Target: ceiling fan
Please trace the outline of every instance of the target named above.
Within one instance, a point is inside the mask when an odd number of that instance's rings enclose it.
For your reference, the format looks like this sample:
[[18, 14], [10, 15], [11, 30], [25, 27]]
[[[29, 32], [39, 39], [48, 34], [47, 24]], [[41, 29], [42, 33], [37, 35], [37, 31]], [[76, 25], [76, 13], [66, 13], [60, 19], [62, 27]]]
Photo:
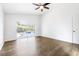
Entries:
[[48, 9], [50, 8], [46, 6], [50, 4], [51, 3], [40, 3], [36, 4], [38, 3], [34, 3], [32, 4], [38, 6], [35, 10], [41, 9], [41, 12], [43, 12], [43, 9]]

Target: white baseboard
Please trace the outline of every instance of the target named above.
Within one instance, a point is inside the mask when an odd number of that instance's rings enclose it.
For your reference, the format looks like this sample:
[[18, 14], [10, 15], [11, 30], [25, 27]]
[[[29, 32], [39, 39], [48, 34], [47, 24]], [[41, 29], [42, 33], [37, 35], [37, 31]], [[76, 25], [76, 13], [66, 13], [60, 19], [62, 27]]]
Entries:
[[5, 42], [9, 41], [18, 40], [16, 39], [8, 39], [3, 42]]
[[3, 41], [3, 43], [0, 47], [0, 50], [2, 50], [4, 43]]
[[40, 36], [46, 37], [52, 39], [60, 40], [61, 41], [71, 43], [75, 44], [79, 44], [78, 42], [66, 41], [65, 40], [52, 37], [51, 37], [47, 35], [42, 35]]

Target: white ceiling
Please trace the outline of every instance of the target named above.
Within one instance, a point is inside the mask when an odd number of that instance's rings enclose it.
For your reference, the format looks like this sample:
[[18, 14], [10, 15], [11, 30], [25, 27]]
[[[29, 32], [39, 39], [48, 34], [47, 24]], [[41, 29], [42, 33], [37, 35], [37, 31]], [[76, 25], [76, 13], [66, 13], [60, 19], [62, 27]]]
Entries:
[[[39, 15], [44, 13], [48, 11], [49, 10], [44, 9], [44, 12], [41, 12], [39, 9], [37, 10], [34, 9], [38, 6], [36, 6], [31, 3], [25, 3], [27, 4], [21, 3], [12, 3], [14, 4], [10, 3], [4, 3], [3, 5], [2, 3], [4, 10], [5, 14], [6, 13], [19, 14], [35, 14]], [[49, 4], [49, 6], [50, 6], [50, 5]]]
[[[48, 12], [48, 11], [53, 11], [55, 8], [57, 8], [57, 6], [60, 6], [61, 5], [61, 6], [64, 6], [68, 8], [68, 10], [70, 10], [76, 13], [79, 13], [79, 3], [66, 3], [66, 4], [65, 3], [59, 3], [59, 4], [57, 3], [50, 4], [48, 6], [50, 9], [49, 10], [44, 9], [44, 12], [41, 12], [39, 8], [38, 10], [35, 10], [35, 8], [38, 7], [32, 4], [32, 3], [2, 3], [2, 5], [5, 13], [11, 14], [12, 13], [12, 14], [36, 14], [36, 15], [39, 15]], [[58, 5], [56, 6], [56, 5]]]

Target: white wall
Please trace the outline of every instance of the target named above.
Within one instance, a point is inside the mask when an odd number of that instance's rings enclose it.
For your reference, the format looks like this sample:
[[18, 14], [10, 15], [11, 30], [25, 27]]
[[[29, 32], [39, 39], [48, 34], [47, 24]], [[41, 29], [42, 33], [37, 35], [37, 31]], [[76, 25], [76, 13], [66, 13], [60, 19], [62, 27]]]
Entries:
[[[51, 11], [44, 14], [43, 13], [42, 20], [42, 33], [41, 31], [42, 35], [43, 36], [56, 39], [63, 41], [72, 42], [72, 17], [78, 13], [79, 13], [78, 9], [79, 11], [79, 4], [53, 4], [52, 8], [53, 6], [53, 10], [51, 10]], [[78, 42], [77, 41], [77, 43], [78, 43]]]
[[3, 19], [4, 15], [3, 10], [1, 5], [0, 3], [0, 51], [3, 46], [4, 42], [4, 24], [3, 26], [4, 22], [3, 24], [4, 18]]
[[14, 40], [18, 37], [16, 37], [17, 33], [16, 30], [17, 29], [16, 24], [16, 20], [13, 16], [9, 15], [6, 15], [5, 13], [5, 41], [10, 40]]
[[41, 17], [41, 16], [36, 15], [24, 14], [19, 15], [21, 14], [6, 14], [5, 17], [5, 41], [16, 40], [17, 39], [16, 35], [17, 37], [16, 33], [17, 35], [16, 28], [17, 30], [16, 23], [19, 19], [20, 20], [24, 23], [29, 24], [35, 24], [36, 36], [39, 36], [40, 34], [40, 25], [41, 19], [40, 21]]

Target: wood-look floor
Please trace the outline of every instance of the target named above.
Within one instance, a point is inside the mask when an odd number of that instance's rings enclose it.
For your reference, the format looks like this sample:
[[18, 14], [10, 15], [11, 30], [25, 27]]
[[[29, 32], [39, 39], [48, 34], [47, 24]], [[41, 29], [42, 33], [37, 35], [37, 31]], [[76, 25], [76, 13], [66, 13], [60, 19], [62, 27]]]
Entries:
[[5, 43], [1, 51], [0, 52], [0, 56], [78, 56], [79, 54], [79, 45], [75, 44], [73, 44], [61, 41], [53, 39], [42, 37], [31, 37], [33, 38], [28, 38], [20, 39], [13, 41], [5, 42]]

